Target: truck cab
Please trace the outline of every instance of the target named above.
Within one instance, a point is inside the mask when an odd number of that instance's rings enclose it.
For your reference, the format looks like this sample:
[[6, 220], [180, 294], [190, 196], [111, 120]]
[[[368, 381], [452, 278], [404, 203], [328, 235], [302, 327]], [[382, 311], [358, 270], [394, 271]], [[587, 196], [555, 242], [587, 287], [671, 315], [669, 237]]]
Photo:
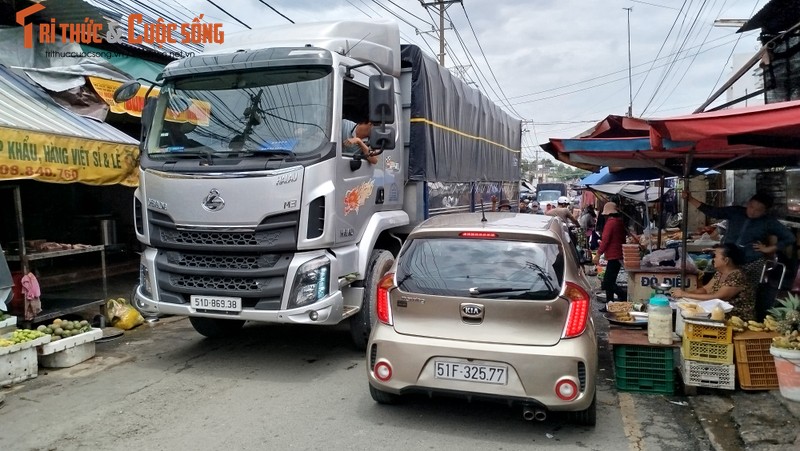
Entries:
[[[185, 314], [199, 333], [211, 337], [233, 333], [247, 321], [331, 325], [350, 318], [354, 342], [365, 347], [372, 321], [377, 280], [389, 269], [401, 243], [402, 231], [428, 216], [420, 207], [425, 181], [409, 181], [408, 170], [413, 146], [407, 144], [412, 70], [401, 68], [399, 34], [396, 22], [336, 22], [278, 27], [226, 36], [226, 41], [202, 54], [169, 63], [161, 75], [157, 94], [147, 99], [143, 114], [139, 186], [134, 195], [137, 238], [145, 245], [140, 268], [140, 283], [135, 292], [136, 306], [146, 314]], [[372, 123], [368, 143], [377, 162], [372, 164], [356, 149], [342, 145], [353, 133], [353, 123]]]

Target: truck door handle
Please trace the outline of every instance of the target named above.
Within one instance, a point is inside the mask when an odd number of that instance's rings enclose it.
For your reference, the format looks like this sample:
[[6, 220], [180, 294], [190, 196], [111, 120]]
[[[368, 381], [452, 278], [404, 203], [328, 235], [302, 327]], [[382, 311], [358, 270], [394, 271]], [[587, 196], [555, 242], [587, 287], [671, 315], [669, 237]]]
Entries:
[[379, 187], [377, 190], [376, 199], [375, 203], [378, 204], [383, 204], [384, 202], [384, 191], [385, 193], [384, 187]]

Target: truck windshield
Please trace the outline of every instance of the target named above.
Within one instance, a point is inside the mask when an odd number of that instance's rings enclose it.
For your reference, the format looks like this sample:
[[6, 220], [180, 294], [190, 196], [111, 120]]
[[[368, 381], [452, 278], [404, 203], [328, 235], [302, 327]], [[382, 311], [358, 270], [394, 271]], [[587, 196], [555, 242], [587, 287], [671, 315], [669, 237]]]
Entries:
[[556, 201], [562, 195], [560, 191], [550, 190], [545, 190], [537, 193], [537, 201], [539, 202]]
[[197, 76], [166, 83], [160, 94], [147, 147], [151, 158], [161, 155], [209, 157], [235, 154], [241, 157], [255, 157], [262, 155], [307, 158], [321, 152], [332, 140], [330, 136], [332, 77], [330, 67], [288, 68]]

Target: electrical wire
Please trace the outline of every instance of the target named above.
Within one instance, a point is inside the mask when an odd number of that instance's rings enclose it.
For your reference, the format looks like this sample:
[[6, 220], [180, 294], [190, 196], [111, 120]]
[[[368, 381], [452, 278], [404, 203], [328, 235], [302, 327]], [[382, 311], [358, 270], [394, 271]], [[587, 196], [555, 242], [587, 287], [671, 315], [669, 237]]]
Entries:
[[[716, 90], [719, 83], [723, 75], [727, 69], [727, 66], [731, 59], [739, 43], [741, 38], [745, 33], [737, 33], [738, 37], [726, 60], [720, 73], [707, 97], [707, 98], [711, 97]], [[753, 15], [759, 3], [759, 0], [756, 0], [753, 5], [749, 17], [753, 17]]]
[[[660, 109], [668, 100], [672, 96], [675, 91], [681, 84], [685, 77], [688, 73], [702, 47], [707, 41], [710, 34], [714, 27], [712, 23], [712, 25], [708, 27], [708, 30], [704, 38], [697, 51], [689, 62], [689, 63], [685, 71], [681, 71], [681, 75], [679, 79], [673, 86], [669, 93], [665, 96], [661, 103], [656, 107], [656, 110]], [[723, 3], [717, 16], [718, 17], [728, 0], [725, 0]], [[738, 44], [738, 38], [737, 41]]]
[[242, 25], [249, 30], [253, 30], [252, 29], [251, 27], [234, 16], [226, 10], [221, 7], [215, 3], [211, 0], [207, 0], [207, 1], [221, 11], [234, 20], [238, 23]]
[[267, 3], [263, 0], [257, 0], [261, 3], [269, 8], [274, 12], [293, 24], [295, 24], [295, 22], [291, 19]]
[[[672, 63], [667, 69], [655, 89], [642, 112], [643, 116], [658, 94], [674, 67], [674, 63], [678, 61], [675, 58]], [[701, 13], [708, 1], [709, 0], [703, 0], [703, 1], [688, 30], [686, 35], [679, 48], [679, 52], [683, 49], [700, 17]]]

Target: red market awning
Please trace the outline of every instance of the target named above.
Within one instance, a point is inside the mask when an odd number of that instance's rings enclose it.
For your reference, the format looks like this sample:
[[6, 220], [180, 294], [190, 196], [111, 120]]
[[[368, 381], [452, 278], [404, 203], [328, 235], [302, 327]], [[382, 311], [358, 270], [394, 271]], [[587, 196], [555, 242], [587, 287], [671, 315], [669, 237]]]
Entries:
[[[660, 167], [681, 173], [700, 167], [726, 169], [763, 168], [800, 165], [800, 100], [767, 105], [696, 114], [671, 118], [646, 120], [649, 130], [646, 135], [632, 136], [632, 129], [619, 128], [616, 132], [623, 136], [613, 136], [613, 132], [605, 132], [603, 137], [583, 136], [567, 139], [553, 139], [541, 147], [561, 161], [582, 168], [596, 171], [602, 166], [639, 167]], [[640, 119], [629, 123], [637, 124], [644, 120]]]
[[[653, 147], [657, 147], [659, 139], [665, 138], [675, 141], [688, 141], [699, 142], [713, 140], [726, 141], [728, 145], [746, 144], [771, 148], [789, 148], [800, 149], [800, 101], [791, 101], [757, 106], [700, 113], [672, 118], [649, 120], [649, 124], [652, 128], [651, 134], [655, 139]], [[720, 145], [711, 142], [703, 147], [710, 148]]]

